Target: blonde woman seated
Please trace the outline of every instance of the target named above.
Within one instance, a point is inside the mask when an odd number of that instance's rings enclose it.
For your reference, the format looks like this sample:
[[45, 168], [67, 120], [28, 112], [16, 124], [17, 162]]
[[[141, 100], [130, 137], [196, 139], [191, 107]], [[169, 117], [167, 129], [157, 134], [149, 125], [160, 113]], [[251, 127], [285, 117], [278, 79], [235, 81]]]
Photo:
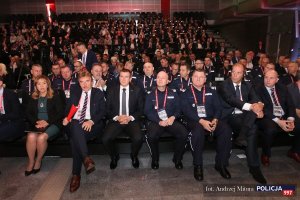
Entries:
[[41, 167], [42, 161], [43, 156], [47, 148], [47, 140], [55, 135], [59, 134], [62, 120], [64, 115], [63, 109], [63, 105], [59, 96], [55, 94], [51, 88], [51, 84], [49, 78], [41, 74], [35, 81], [35, 88], [34, 92], [31, 97], [27, 106], [26, 117], [30, 125], [29, 129], [30, 131], [27, 136], [26, 146], [28, 157], [29, 158], [27, 167], [25, 172], [25, 176], [29, 176], [31, 174], [35, 174], [39, 172]]

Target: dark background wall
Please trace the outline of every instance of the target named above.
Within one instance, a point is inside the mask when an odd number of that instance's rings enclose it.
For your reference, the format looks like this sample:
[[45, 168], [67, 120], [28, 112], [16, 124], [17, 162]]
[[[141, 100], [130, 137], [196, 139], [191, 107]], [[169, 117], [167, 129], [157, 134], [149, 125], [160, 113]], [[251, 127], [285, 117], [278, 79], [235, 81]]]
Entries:
[[253, 50], [257, 48], [258, 41], [261, 40], [265, 44], [266, 40], [266, 36], [268, 25], [268, 18], [266, 17], [261, 17], [255, 19], [244, 21], [230, 23], [219, 26], [217, 28], [225, 39], [228, 39], [231, 44], [234, 48], [238, 48], [243, 49], [246, 51], [249, 50]]
[[[87, 12], [161, 12], [161, 0], [55, 0], [56, 4], [57, 13]], [[2, 10], [8, 10], [10, 14], [46, 14], [46, 9], [45, 4], [46, 0], [10, 0], [0, 6]], [[204, 11], [204, 0], [170, 0], [170, 9], [171, 13], [179, 11]], [[7, 9], [2, 9], [4, 6]]]
[[295, 38], [294, 23], [295, 23], [294, 18], [294, 11], [278, 11], [276, 12], [271, 12], [269, 18], [269, 28], [267, 36], [267, 40], [268, 42], [266, 48], [268, 53], [272, 58], [276, 58], [278, 42], [278, 38], [279, 34], [281, 34], [281, 38], [279, 55], [289, 55]]

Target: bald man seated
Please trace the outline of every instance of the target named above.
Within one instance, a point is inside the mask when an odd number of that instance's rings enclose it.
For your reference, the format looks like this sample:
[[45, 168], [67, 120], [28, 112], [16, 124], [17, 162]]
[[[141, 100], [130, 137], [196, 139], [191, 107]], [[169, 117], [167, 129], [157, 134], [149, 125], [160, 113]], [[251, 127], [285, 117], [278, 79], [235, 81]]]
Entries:
[[[259, 129], [262, 130], [262, 140], [263, 138], [261, 161], [264, 166], [270, 166], [271, 148], [274, 136], [280, 132], [285, 132], [287, 136], [290, 133], [300, 131], [295, 129], [295, 123], [296, 111], [292, 101], [292, 99], [285, 85], [279, 83], [278, 73], [274, 70], [270, 70], [265, 73], [264, 78], [264, 84], [256, 88], [257, 94], [260, 96], [261, 100], [264, 104], [264, 117], [258, 120], [257, 124]], [[299, 142], [295, 141], [295, 144], [299, 144]], [[290, 154], [292, 150], [288, 153]]]

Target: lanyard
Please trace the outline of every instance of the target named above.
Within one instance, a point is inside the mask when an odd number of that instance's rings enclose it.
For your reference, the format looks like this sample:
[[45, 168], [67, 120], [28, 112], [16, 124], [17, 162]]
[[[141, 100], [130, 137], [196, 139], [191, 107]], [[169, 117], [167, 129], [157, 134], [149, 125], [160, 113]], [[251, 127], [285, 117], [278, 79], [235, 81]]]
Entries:
[[[146, 83], [145, 85], [146, 80], [146, 76], [144, 74], [143, 86], [144, 84], [144, 90], [146, 87]], [[153, 76], [151, 79], [150, 86], [149, 86], [151, 89], [153, 81]]]
[[[184, 89], [183, 84], [183, 80], [181, 76], [181, 89], [183, 90]], [[191, 85], [190, 84], [190, 79], [189, 77], [187, 86]]]
[[[65, 91], [65, 87], [64, 78], [62, 81], [63, 90]], [[72, 78], [71, 78], [68, 89], [70, 91], [71, 84], [72, 80]]]
[[[164, 110], [166, 106], [166, 102], [168, 93], [168, 89], [166, 87], [164, 101], [163, 106]], [[157, 88], [155, 92], [156, 98], [156, 106], [157, 110], [159, 105], [158, 104], [158, 93], [157, 95], [158, 91]]]
[[[195, 93], [193, 86], [191, 84], [191, 89], [194, 99], [195, 104], [198, 105], [198, 103]], [[202, 104], [205, 105], [205, 96], [206, 90], [204, 85], [203, 87], [203, 91], [202, 100]]]

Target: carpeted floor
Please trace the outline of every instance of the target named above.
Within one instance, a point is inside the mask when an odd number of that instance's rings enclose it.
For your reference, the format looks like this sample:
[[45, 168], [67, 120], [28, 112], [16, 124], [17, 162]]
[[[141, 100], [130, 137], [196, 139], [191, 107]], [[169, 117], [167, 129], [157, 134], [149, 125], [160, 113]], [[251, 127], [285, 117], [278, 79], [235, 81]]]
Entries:
[[[172, 153], [162, 153], [160, 159], [160, 169], [155, 171], [150, 168], [151, 160], [150, 155], [146, 153], [139, 155], [141, 164], [140, 169], [133, 169], [131, 165], [131, 161], [128, 154], [122, 154], [116, 170], [109, 170], [109, 163], [110, 161], [108, 156], [92, 156], [96, 163], [96, 171], [87, 176], [82, 172], [81, 186], [77, 192], [71, 194], [69, 191], [69, 181], [71, 173], [71, 165], [72, 161], [70, 158], [44, 157], [41, 173], [25, 177], [24, 172], [26, 165], [26, 158], [0, 158], [0, 168], [2, 172], [0, 176], [0, 199], [16, 200], [39, 199], [44, 200], [59, 199], [64, 200], [83, 199], [133, 199], [168, 199], [172, 200], [181, 199], [250, 199], [282, 199], [283, 195], [272, 192], [265, 193], [251, 192], [242, 192], [238, 193], [226, 192], [220, 193], [216, 192], [212, 193], [208, 193], [205, 188], [214, 184], [223, 185], [239, 185], [253, 187], [257, 185], [248, 172], [247, 164], [245, 158], [238, 158], [238, 154], [243, 154], [242, 150], [233, 150], [230, 162], [229, 170], [233, 178], [229, 180], [223, 179], [214, 168], [214, 161], [215, 151], [208, 150], [204, 152], [204, 182], [196, 182], [193, 177], [192, 155], [188, 151], [184, 156], [183, 162], [184, 166], [184, 170], [176, 170], [172, 161]], [[300, 185], [300, 164], [285, 156], [289, 147], [277, 147], [272, 150], [271, 167], [262, 167], [263, 172], [267, 179], [270, 185], [279, 185], [296, 184]], [[288, 199], [299, 199], [299, 192], [294, 196]]]

